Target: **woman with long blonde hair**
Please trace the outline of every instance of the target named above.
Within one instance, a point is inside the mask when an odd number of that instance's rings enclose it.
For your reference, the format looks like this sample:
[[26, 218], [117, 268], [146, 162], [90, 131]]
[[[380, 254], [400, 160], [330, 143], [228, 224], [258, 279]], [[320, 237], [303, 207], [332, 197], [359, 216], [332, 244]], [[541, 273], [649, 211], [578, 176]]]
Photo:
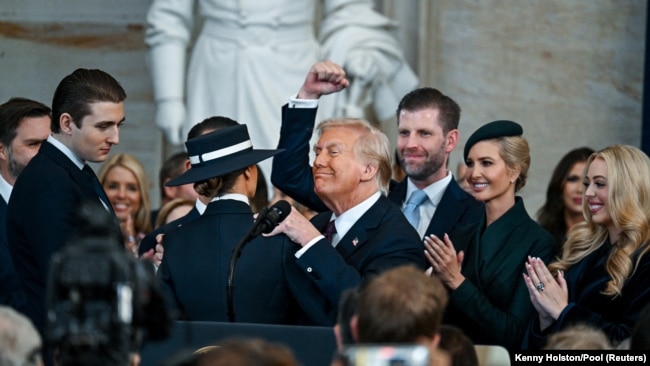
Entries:
[[629, 337], [643, 307], [650, 302], [650, 191], [650, 158], [638, 148], [622, 145], [613, 145], [593, 154], [588, 158], [583, 178], [583, 211], [586, 221], [575, 226], [565, 243], [561, 258], [550, 264], [548, 268], [535, 258], [528, 259], [524, 280], [527, 285], [531, 300], [538, 314], [530, 324], [523, 346], [527, 348], [542, 348], [547, 336], [572, 324], [583, 323], [602, 329], [614, 344]]
[[150, 199], [146, 173], [140, 161], [132, 155], [125, 153], [118, 153], [109, 158], [102, 166], [99, 172], [98, 177], [118, 219], [123, 236], [126, 249], [136, 254], [140, 240], [152, 230], [150, 215]]

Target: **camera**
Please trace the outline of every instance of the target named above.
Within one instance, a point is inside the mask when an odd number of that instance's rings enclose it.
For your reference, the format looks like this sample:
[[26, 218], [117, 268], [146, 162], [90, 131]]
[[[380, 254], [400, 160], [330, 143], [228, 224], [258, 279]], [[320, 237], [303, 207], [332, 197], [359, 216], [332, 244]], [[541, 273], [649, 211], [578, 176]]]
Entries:
[[361, 344], [348, 346], [342, 351], [346, 366], [428, 366], [430, 363], [430, 353], [428, 348], [422, 345], [400, 344], [372, 345], [366, 345]]
[[78, 215], [79, 231], [51, 260], [47, 292], [46, 340], [55, 353], [60, 365], [127, 365], [131, 354], [139, 349], [144, 339], [162, 339], [168, 336], [171, 324], [162, 295], [156, 284], [152, 266], [138, 260], [124, 249], [119, 227], [114, 217], [99, 203], [86, 203], [80, 207]]

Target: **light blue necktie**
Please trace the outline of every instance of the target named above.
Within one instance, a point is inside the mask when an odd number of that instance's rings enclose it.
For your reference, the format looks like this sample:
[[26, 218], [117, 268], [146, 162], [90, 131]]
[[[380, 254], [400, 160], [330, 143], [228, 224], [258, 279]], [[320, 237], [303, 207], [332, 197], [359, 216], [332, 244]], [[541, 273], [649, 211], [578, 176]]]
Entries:
[[419, 207], [428, 197], [424, 191], [420, 190], [415, 190], [410, 196], [404, 208], [403, 212], [410, 224], [417, 230], [419, 222], [420, 216], [420, 212]]

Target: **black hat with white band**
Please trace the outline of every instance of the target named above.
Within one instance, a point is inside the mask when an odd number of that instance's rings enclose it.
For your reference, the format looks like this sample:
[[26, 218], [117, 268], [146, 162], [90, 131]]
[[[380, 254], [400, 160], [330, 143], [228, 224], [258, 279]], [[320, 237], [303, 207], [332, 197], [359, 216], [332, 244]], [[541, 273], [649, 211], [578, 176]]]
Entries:
[[210, 133], [193, 138], [185, 143], [190, 161], [192, 167], [179, 176], [167, 182], [165, 186], [175, 186], [197, 182], [224, 175], [242, 169], [280, 153], [284, 149], [274, 150], [254, 150], [245, 124], [220, 129]]

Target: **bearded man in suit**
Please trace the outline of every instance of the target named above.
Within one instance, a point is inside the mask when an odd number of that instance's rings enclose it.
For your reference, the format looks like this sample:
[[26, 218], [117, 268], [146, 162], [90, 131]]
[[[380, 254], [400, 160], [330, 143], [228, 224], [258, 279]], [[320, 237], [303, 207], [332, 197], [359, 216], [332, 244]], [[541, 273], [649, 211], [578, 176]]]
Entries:
[[37, 153], [42, 143], [50, 135], [51, 113], [50, 108], [39, 102], [24, 98], [12, 98], [0, 106], [0, 305], [6, 305], [17, 309], [23, 306], [25, 299], [14, 269], [13, 261], [8, 250], [6, 220], [7, 207], [15, 181], [27, 164]]

